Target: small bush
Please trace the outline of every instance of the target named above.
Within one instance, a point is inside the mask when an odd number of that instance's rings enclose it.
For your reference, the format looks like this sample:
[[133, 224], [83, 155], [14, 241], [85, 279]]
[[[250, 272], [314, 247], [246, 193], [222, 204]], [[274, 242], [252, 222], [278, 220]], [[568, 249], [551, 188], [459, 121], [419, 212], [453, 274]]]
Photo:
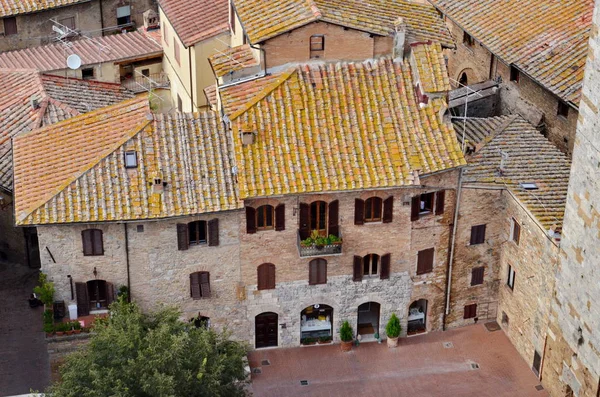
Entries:
[[391, 338], [395, 338], [399, 337], [401, 331], [401, 327], [400, 322], [398, 318], [393, 312], [386, 326], [386, 332], [387, 336]]
[[340, 329], [340, 339], [344, 342], [349, 342], [353, 340], [353, 330], [348, 321], [346, 321], [348, 320], [344, 321]]
[[33, 291], [41, 302], [48, 307], [48, 306], [52, 305], [55, 291], [53, 283], [47, 280], [47, 275], [43, 273], [40, 273], [38, 281], [38, 285], [35, 287]]

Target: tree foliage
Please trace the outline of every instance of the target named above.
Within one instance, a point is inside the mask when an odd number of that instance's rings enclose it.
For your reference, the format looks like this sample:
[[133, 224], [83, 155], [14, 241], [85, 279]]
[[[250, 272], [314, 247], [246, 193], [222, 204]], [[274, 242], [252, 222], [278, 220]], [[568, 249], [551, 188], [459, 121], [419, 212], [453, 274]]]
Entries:
[[180, 313], [173, 309], [164, 309], [153, 314], [143, 314], [138, 306], [121, 300], [111, 305], [111, 316], [97, 322], [94, 328], [95, 332], [86, 348], [68, 356], [60, 371], [62, 380], [50, 388], [53, 397], [148, 396], [245, 396], [244, 358], [246, 354], [246, 348], [243, 344], [230, 340], [228, 334], [195, 327], [179, 320]]

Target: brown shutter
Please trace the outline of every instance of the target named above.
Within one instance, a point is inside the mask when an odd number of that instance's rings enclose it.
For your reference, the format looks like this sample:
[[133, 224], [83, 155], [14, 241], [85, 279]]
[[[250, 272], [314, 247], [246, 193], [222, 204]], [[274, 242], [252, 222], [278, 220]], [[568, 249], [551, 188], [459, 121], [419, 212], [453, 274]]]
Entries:
[[84, 230], [80, 233], [82, 234], [82, 240], [83, 252], [84, 256], [93, 255], [93, 251], [92, 240], [91, 230]]
[[177, 229], [178, 249], [181, 250], [187, 250], [189, 247], [188, 224], [177, 224]]
[[334, 236], [339, 237], [339, 202], [340, 201], [336, 200], [329, 203], [328, 208], [329, 210], [328, 229], [329, 234], [336, 235]]
[[364, 201], [360, 199], [355, 199], [355, 211], [354, 224], [357, 225], [363, 225], [364, 223]]
[[385, 223], [391, 223], [393, 219], [393, 200], [394, 200], [393, 196], [389, 196], [383, 203], [383, 215], [382, 222]]
[[380, 278], [383, 279], [389, 279], [390, 275], [390, 270], [391, 254], [387, 253], [389, 254], [386, 254], [381, 257], [381, 261]]
[[270, 263], [267, 267], [268, 271], [267, 276], [267, 288], [270, 289], [274, 289], [276, 285], [276, 269], [275, 265], [271, 264]]
[[362, 261], [362, 257], [358, 256], [354, 256], [353, 265], [353, 281], [360, 281], [362, 280], [363, 270]]
[[256, 228], [256, 209], [251, 207], [246, 207], [246, 218], [247, 234], [252, 234], [256, 233], [257, 229]]
[[190, 289], [191, 297], [194, 299], [199, 299], [201, 298], [200, 287], [200, 273], [197, 272], [195, 273], [190, 274]]
[[443, 214], [444, 212], [445, 196], [445, 192], [446, 191], [443, 190], [436, 192], [435, 205], [435, 215]]
[[106, 282], [105, 285], [106, 295], [107, 305], [109, 305], [114, 302], [114, 287], [112, 283]]
[[266, 264], [263, 264], [257, 267], [257, 289], [260, 290], [266, 289], [266, 278], [265, 276]]
[[483, 267], [479, 267], [477, 268], [473, 268], [472, 271], [471, 286], [479, 285], [483, 283], [484, 277], [484, 272], [485, 268]]
[[85, 316], [89, 315], [89, 302], [87, 284], [85, 283], [75, 282], [76, 291], [77, 307], [78, 314], [77, 312], [78, 317]]
[[309, 263], [309, 285], [314, 285], [318, 283], [318, 267], [317, 260], [311, 260]]
[[433, 264], [434, 250], [433, 248], [424, 250], [418, 252], [417, 275], [431, 272], [433, 268]]
[[318, 259], [317, 262], [318, 273], [317, 276], [317, 282], [320, 284], [326, 284], [327, 282], [327, 261], [323, 259]]
[[281, 231], [285, 230], [285, 205], [283, 204], [279, 204], [275, 209], [275, 230], [277, 231]]
[[209, 273], [207, 272], [200, 272], [200, 287], [201, 297], [204, 298], [209, 298], [211, 295], [210, 284]]
[[98, 229], [94, 229], [93, 232], [93, 254], [96, 255], [102, 255], [104, 254], [103, 245], [103, 233], [102, 231]]
[[420, 207], [420, 195], [418, 195], [411, 198], [411, 221], [416, 221], [419, 219]]
[[211, 246], [218, 246], [219, 244], [219, 225], [218, 218], [214, 218], [216, 219], [209, 220], [208, 223], [208, 245]]
[[519, 244], [520, 240], [520, 232], [521, 228], [519, 223], [515, 221], [514, 222], [514, 228], [513, 235], [513, 239], [517, 245]]
[[300, 237], [302, 240], [307, 239], [310, 235], [310, 206], [305, 203], [300, 203], [300, 207], [299, 226]]

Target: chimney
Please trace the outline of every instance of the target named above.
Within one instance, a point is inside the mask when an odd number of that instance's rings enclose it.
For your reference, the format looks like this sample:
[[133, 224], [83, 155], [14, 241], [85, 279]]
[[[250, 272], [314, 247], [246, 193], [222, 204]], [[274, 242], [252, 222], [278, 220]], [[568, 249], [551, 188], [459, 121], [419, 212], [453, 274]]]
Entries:
[[38, 99], [32, 97], [31, 99], [30, 97], [30, 102], [31, 108], [35, 110], [40, 108], [40, 105]]
[[403, 58], [404, 53], [404, 49], [406, 41], [406, 34], [407, 28], [403, 18], [399, 16], [394, 23], [394, 28], [395, 32], [394, 35], [394, 39], [393, 58], [395, 59], [399, 58]]
[[158, 15], [154, 10], [150, 9], [143, 13], [143, 19], [144, 27], [146, 31], [147, 31], [160, 28]]

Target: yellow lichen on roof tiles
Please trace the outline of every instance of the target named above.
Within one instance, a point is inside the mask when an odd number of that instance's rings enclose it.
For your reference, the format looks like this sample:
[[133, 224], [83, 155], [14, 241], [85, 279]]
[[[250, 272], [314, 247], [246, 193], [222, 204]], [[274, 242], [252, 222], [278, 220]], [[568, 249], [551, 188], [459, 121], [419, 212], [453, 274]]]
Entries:
[[0, 17], [5, 17], [17, 15], [42, 11], [84, 2], [89, 0], [15, 0], [0, 0]]
[[549, 0], [505, 0], [501, 1], [489, 0], [429, 0], [442, 12], [507, 64], [513, 64], [563, 100], [578, 105], [580, 98], [594, 6], [594, 0], [561, 1]]
[[422, 88], [427, 93], [437, 93], [450, 91], [450, 83], [441, 45], [438, 43], [419, 43], [411, 46], [412, 60], [414, 63], [413, 67], [416, 67]]
[[258, 59], [255, 56], [253, 51], [249, 45], [245, 43], [245, 45], [234, 47], [224, 51], [215, 53], [215, 54], [209, 57], [209, 61], [217, 77], [221, 77], [236, 71], [259, 65]]
[[408, 35], [415, 41], [424, 41], [431, 40], [442, 43], [445, 47], [453, 47], [454, 43], [448, 29], [433, 7], [428, 4], [419, 4], [409, 1], [401, 0], [285, 0], [276, 2], [267, 0], [234, 0], [236, 10], [251, 42], [258, 43], [305, 25], [312, 22], [322, 21], [383, 36], [389, 36], [393, 33], [394, 21], [399, 17], [403, 17], [408, 29]]
[[[414, 92], [410, 66], [401, 62], [385, 59], [360, 63], [312, 64], [298, 66], [287, 78], [278, 79], [276, 86], [272, 81], [265, 82], [269, 87], [267, 94], [236, 111], [237, 117], [232, 117], [240, 198], [286, 194], [403, 186], [413, 184], [415, 171], [424, 174], [451, 169], [465, 164], [452, 127], [439, 119], [437, 102], [420, 108]], [[256, 131], [254, 144], [242, 145], [241, 133], [250, 127]], [[226, 97], [229, 87], [222, 92]]]

